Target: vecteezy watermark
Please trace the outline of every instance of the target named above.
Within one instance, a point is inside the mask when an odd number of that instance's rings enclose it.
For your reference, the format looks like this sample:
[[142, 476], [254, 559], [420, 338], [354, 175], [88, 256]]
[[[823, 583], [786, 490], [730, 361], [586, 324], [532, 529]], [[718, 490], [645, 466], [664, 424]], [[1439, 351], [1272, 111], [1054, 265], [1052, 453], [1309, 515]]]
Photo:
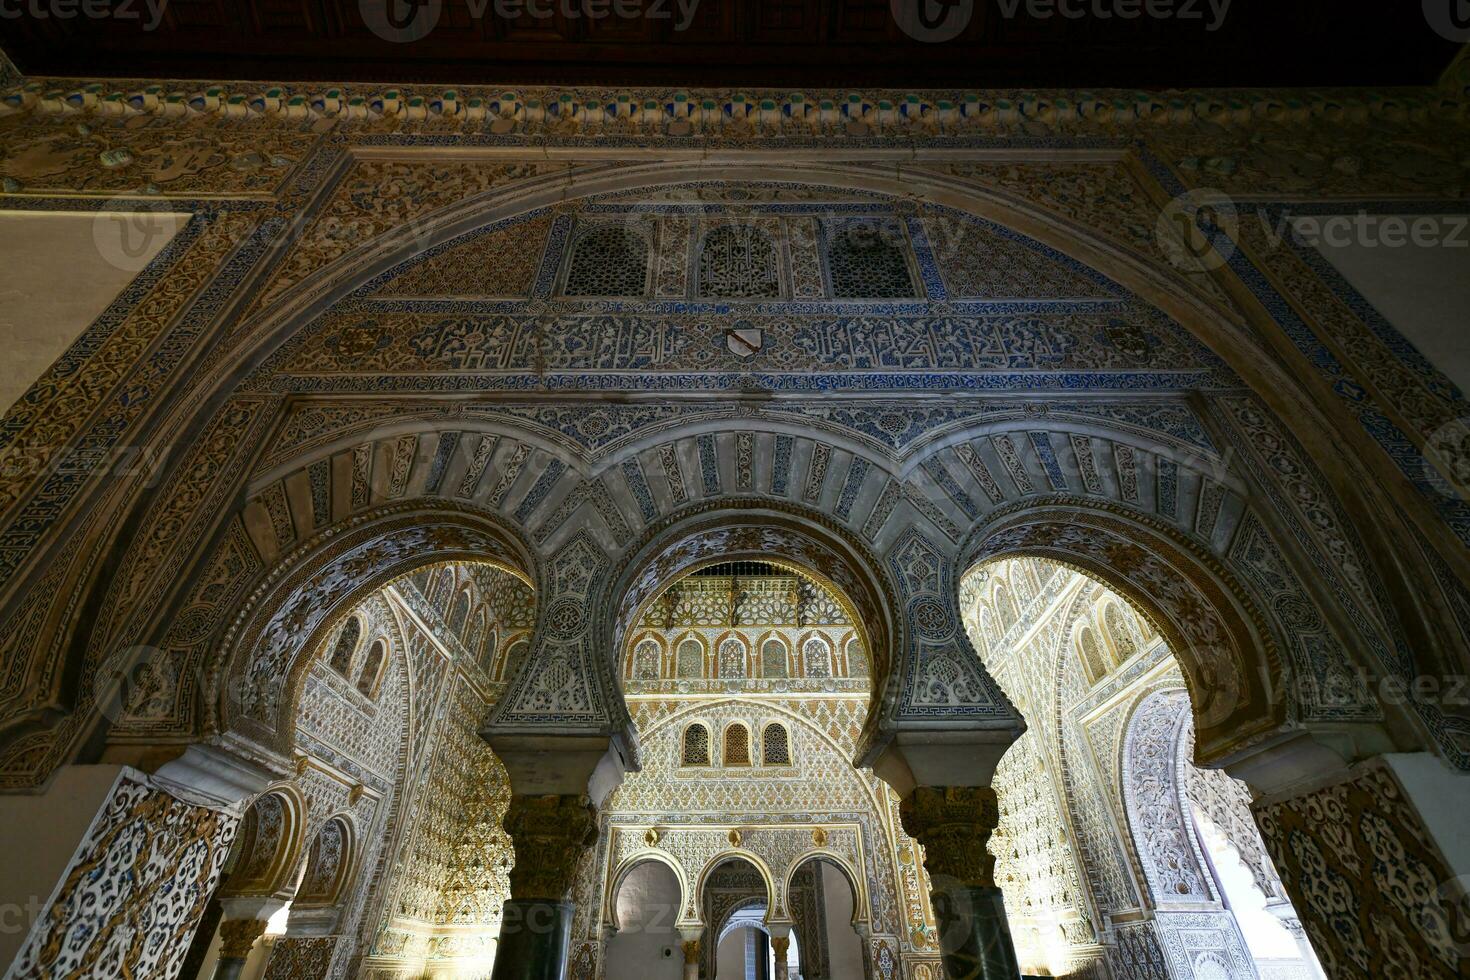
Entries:
[[133, 718], [156, 716], [168, 710], [175, 694], [183, 685], [184, 672], [191, 669], [182, 657], [150, 646], [131, 646], [117, 649], [100, 664], [92, 679], [95, 709], [104, 717], [114, 723]]
[[28, 933], [32, 926], [45, 910], [47, 906], [46, 896], [31, 894], [24, 903], [16, 902], [0, 903], [0, 935], [22, 935]]
[[130, 21], [143, 21], [142, 30], [151, 32], [158, 27], [166, 11], [168, 0], [0, 0], [0, 18], [12, 20], [26, 18], [37, 20], [69, 20], [78, 18], [95, 20]]
[[1425, 19], [1435, 31], [1448, 40], [1462, 44], [1470, 42], [1470, 0], [1421, 0]]
[[1201, 23], [1207, 33], [1219, 30], [1228, 15], [1232, 0], [996, 0], [997, 6], [1005, 19], [1014, 19], [1021, 15], [1034, 20], [1065, 19], [1124, 20], [1151, 19]]
[[115, 479], [136, 479], [146, 488], [154, 487], [162, 476], [171, 446], [116, 446], [96, 449], [74, 446], [51, 447], [17, 444], [0, 451], [0, 477], [8, 479], [34, 479], [38, 477], [55, 475], [85, 479], [96, 477]]
[[[994, 0], [1003, 19], [1012, 20], [1022, 17], [1038, 21], [1057, 19], [1131, 20], [1144, 19], [1200, 22], [1207, 33], [1219, 30], [1227, 17], [1233, 0]], [[974, 15], [974, 0], [890, 0], [891, 16], [908, 37], [924, 42], [937, 43], [955, 39], [968, 27]]]
[[891, 16], [905, 34], [916, 40], [931, 43], [938, 43], [952, 40], [961, 34], [972, 20], [974, 13], [974, 0], [890, 0]]
[[[1301, 215], [1290, 219], [1290, 230], [1297, 242], [1314, 247], [1326, 246], [1336, 248], [1355, 246], [1365, 248], [1470, 248], [1470, 215], [1377, 215], [1360, 211], [1353, 214], [1319, 216], [1315, 215]], [[1273, 229], [1267, 229], [1276, 244], [1286, 235], [1287, 229], [1279, 225]]]
[[1170, 201], [1161, 212], [1156, 223], [1155, 234], [1157, 242], [1171, 264], [1184, 271], [1213, 270], [1226, 266], [1233, 255], [1238, 234], [1239, 216], [1233, 201], [1223, 193], [1209, 189], [1198, 189], [1181, 194]]
[[135, 273], [142, 271], [174, 233], [187, 216], [172, 211], [162, 203], [119, 198], [108, 202], [94, 216], [92, 223], [93, 244], [99, 255], [110, 265], [124, 272]]
[[[537, 0], [466, 0], [465, 8], [471, 20], [479, 21], [490, 15], [508, 22], [528, 17], [539, 22], [558, 16], [563, 20], [599, 20], [603, 19], [673, 21], [676, 33], [687, 30], [695, 17], [700, 0]], [[408, 43], [424, 39], [435, 29], [443, 12], [443, 0], [359, 0], [359, 9], [365, 25], [379, 38], [394, 43]]]

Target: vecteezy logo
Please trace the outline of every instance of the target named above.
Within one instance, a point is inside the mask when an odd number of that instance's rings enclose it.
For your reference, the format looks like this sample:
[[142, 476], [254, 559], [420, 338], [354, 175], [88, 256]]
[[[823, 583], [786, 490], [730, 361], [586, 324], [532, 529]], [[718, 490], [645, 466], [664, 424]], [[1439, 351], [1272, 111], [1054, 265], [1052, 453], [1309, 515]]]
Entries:
[[128, 273], [135, 273], [144, 269], [182, 221], [161, 202], [138, 201], [119, 198], [108, 202], [93, 217], [92, 229], [94, 246], [102, 259], [115, 268]]
[[442, 0], [359, 0], [359, 8], [365, 24], [379, 38], [394, 43], [407, 43], [420, 40], [427, 36], [437, 24], [442, 12]]
[[1186, 192], [1172, 199], [1160, 213], [1155, 229], [1156, 239], [1167, 259], [1177, 268], [1185, 272], [1210, 271], [1226, 265], [1234, 253], [1234, 244], [1239, 232], [1239, 218], [1233, 201], [1218, 191], [1200, 189]]
[[1458, 43], [1470, 43], [1470, 0], [1423, 0], [1423, 9], [1426, 20], [1437, 33], [1448, 40]]
[[974, 0], [890, 0], [890, 11], [896, 23], [910, 37], [923, 42], [938, 43], [954, 39], [969, 25], [974, 13]]

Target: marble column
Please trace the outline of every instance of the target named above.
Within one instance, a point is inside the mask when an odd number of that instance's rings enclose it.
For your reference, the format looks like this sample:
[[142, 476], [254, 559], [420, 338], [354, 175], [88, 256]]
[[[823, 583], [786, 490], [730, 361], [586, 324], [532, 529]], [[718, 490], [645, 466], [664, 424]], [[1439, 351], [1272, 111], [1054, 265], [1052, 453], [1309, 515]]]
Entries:
[[774, 956], [774, 976], [771, 980], [789, 980], [789, 950], [791, 926], [787, 924], [768, 924], [771, 946]]
[[492, 980], [562, 980], [566, 977], [573, 908], [568, 899], [579, 860], [597, 839], [596, 812], [585, 796], [565, 795], [513, 796], [503, 824], [512, 842], [516, 861], [510, 873], [511, 898], [505, 903]]
[[256, 941], [263, 936], [267, 925], [267, 921], [257, 918], [225, 919], [219, 926], [221, 944], [219, 956], [213, 975], [214, 980], [237, 980]]
[[994, 879], [994, 857], [986, 849], [999, 817], [995, 791], [988, 787], [920, 787], [903, 799], [900, 812], [904, 830], [924, 847], [924, 865], [930, 877], [932, 902], [939, 928], [943, 960], [948, 980], [1017, 980], [1019, 969], [1005, 913], [1002, 894]]
[[221, 948], [213, 977], [217, 980], [234, 980], [239, 976], [254, 945], [264, 934], [270, 918], [285, 907], [286, 900], [273, 896], [226, 896], [220, 898], [222, 918], [219, 928]]
[[681, 944], [684, 965], [683, 970], [684, 980], [698, 980], [701, 950], [702, 927], [680, 928]]

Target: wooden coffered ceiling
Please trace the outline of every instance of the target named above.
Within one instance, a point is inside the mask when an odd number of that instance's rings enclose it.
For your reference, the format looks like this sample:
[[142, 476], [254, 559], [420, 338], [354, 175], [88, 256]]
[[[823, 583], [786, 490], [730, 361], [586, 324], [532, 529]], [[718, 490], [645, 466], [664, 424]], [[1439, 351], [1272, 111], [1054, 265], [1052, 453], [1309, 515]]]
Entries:
[[[723, 86], [1152, 88], [1302, 86], [1385, 86], [1433, 84], [1457, 49], [1429, 27], [1418, 1], [1350, 5], [1325, 0], [1170, 0], [2, 0], [0, 44], [26, 75], [286, 81]], [[934, 18], [965, 15], [936, 5], [972, 3], [966, 26], [955, 40], [925, 44], [901, 30], [890, 6], [926, 2]], [[368, 28], [369, 20], [385, 21], [384, 4], [397, 4], [397, 23], [434, 21], [426, 36], [403, 44], [384, 39]], [[1117, 10], [1172, 10], [1168, 17], [1119, 18]], [[1032, 16], [1057, 4], [1083, 16]], [[86, 9], [111, 11], [107, 17], [85, 16]], [[1216, 8], [1229, 8], [1218, 24]]]

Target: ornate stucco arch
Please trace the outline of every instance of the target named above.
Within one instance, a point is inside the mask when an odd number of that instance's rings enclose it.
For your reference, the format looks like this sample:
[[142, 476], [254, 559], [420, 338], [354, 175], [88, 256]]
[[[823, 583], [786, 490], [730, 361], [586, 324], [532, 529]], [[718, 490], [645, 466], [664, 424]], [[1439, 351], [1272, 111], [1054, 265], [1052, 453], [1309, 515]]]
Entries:
[[703, 893], [711, 875], [722, 865], [732, 861], [743, 860], [756, 869], [764, 882], [767, 914], [765, 922], [780, 920], [780, 901], [784, 893], [777, 888], [777, 881], [784, 881], [784, 877], [778, 875], [762, 856], [749, 849], [732, 844], [708, 857], [695, 875], [695, 886], [689, 897], [679, 924], [687, 926], [712, 924], [702, 922], [700, 911]]
[[1016, 508], [973, 532], [966, 546], [967, 565], [1005, 555], [1042, 557], [1061, 562], [1102, 581], [1136, 605], [1154, 622], [1183, 667], [1195, 708], [1201, 760], [1211, 760], [1281, 734], [1292, 723], [1288, 668], [1280, 657], [1276, 641], [1254, 601], [1219, 562], [1155, 521], [1098, 509], [1085, 500], [1066, 499]]
[[617, 897], [622, 885], [629, 875], [640, 866], [650, 863], [657, 863], [669, 869], [675, 877], [680, 891], [680, 912], [687, 910], [694, 899], [691, 893], [691, 885], [688, 872], [677, 858], [659, 849], [651, 847], [645, 850], [634, 853], [623, 859], [607, 878], [607, 885], [603, 892], [601, 914], [599, 920], [600, 925], [621, 928], [622, 924], [618, 921]]
[[854, 926], [871, 923], [870, 904], [865, 877], [855, 869], [849, 859], [833, 850], [823, 847], [815, 847], [794, 857], [786, 868], [782, 894], [790, 895], [794, 878], [804, 865], [813, 862], [828, 861], [840, 870], [852, 889], [854, 909], [852, 922]]
[[826, 585], [846, 606], [873, 662], [875, 690], [882, 687], [904, 633], [892, 613], [898, 606], [892, 585], [869, 548], [823, 513], [805, 508], [774, 506], [767, 500], [735, 497], [698, 503], [655, 525], [625, 556], [622, 571], [608, 587], [604, 608], [614, 611], [598, 625], [602, 646], [613, 659], [622, 657], [626, 638], [646, 604], [678, 577], [715, 562], [746, 559], [786, 564]]
[[440, 502], [406, 501], [398, 505], [380, 508], [344, 522], [343, 526], [303, 544], [269, 571], [247, 601], [232, 615], [217, 658], [205, 665], [206, 732], [234, 734], [279, 754], [288, 753], [294, 737], [292, 720], [311, 654], [339, 621], [365, 596], [398, 577], [426, 564], [454, 560], [490, 563], [532, 584], [539, 567], [522, 540], [494, 517], [469, 508], [448, 506]]

